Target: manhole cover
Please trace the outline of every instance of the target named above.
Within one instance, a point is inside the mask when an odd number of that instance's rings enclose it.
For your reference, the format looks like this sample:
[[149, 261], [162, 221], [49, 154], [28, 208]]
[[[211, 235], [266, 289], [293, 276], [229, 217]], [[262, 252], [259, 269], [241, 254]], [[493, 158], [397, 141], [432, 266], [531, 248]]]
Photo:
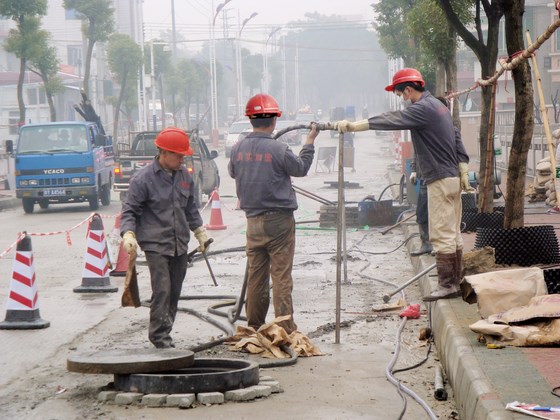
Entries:
[[254, 362], [237, 359], [201, 359], [194, 359], [192, 366], [178, 370], [155, 373], [146, 373], [125, 375], [119, 374], [114, 375], [114, 384], [116, 389], [131, 392], [172, 394], [177, 393], [224, 392], [229, 390], [250, 387], [259, 383], [259, 365]]
[[152, 349], [115, 349], [82, 354], [71, 355], [67, 360], [67, 369], [72, 372], [82, 373], [103, 374], [123, 374], [140, 373], [159, 372], [185, 368], [192, 365], [194, 360], [194, 353], [188, 350], [166, 349]]

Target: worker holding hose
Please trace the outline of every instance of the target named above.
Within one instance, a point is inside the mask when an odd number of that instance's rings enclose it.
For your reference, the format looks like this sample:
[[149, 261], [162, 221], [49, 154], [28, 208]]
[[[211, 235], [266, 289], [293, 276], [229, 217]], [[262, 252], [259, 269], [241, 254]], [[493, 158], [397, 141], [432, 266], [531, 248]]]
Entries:
[[171, 127], [160, 132], [154, 141], [159, 153], [151, 163], [137, 172], [130, 182], [130, 187], [122, 207], [121, 228], [124, 249], [129, 253], [135, 252], [139, 243], [145, 254], [151, 278], [152, 295], [148, 338], [156, 348], [166, 348], [175, 347], [170, 335], [177, 312], [177, 308], [188, 263], [188, 245], [191, 230], [199, 243], [198, 250], [203, 253], [208, 240], [201, 216], [194, 200], [194, 181], [184, 165], [184, 156], [193, 154], [187, 133], [183, 130]]
[[295, 247], [295, 221], [293, 213], [298, 207], [296, 195], [291, 182], [291, 177], [302, 177], [307, 175], [314, 157], [314, 142], [319, 132], [314, 122], [299, 155], [295, 155], [287, 145], [273, 139], [272, 134], [275, 128], [277, 118], [282, 114], [276, 101], [271, 95], [257, 94], [246, 103], [246, 114], [254, 130], [232, 148], [228, 170], [231, 177], [235, 179], [237, 196], [240, 208], [245, 212], [247, 219], [246, 239], [247, 267], [247, 284], [246, 313], [249, 326], [257, 329], [264, 324], [270, 303], [269, 276], [272, 282], [273, 304], [276, 317], [289, 315], [291, 318], [279, 323], [289, 334], [298, 329], [293, 317], [292, 291], [293, 287], [292, 270]]
[[374, 130], [410, 130], [416, 157], [416, 164], [420, 169], [427, 185], [430, 241], [436, 253], [436, 265], [438, 272], [438, 286], [430, 295], [423, 297], [424, 302], [457, 297], [460, 293], [459, 283], [461, 279], [463, 243], [460, 228], [462, 212], [461, 191], [470, 189], [468, 177], [468, 164], [460, 161], [457, 151], [456, 140], [456, 132], [449, 109], [424, 88], [425, 83], [420, 72], [412, 68], [405, 68], [395, 73], [391, 84], [384, 88], [401, 98], [405, 107], [401, 110], [386, 113], [356, 122], [343, 120], [336, 123], [336, 127], [339, 132]]

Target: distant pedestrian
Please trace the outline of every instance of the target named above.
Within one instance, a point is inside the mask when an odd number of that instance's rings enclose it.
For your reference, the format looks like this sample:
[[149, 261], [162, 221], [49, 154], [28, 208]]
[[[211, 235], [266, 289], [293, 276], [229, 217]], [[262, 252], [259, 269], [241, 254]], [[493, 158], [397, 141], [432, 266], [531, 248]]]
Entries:
[[287, 145], [272, 138], [277, 119], [282, 114], [275, 99], [271, 95], [259, 94], [249, 99], [246, 108], [246, 114], [254, 130], [233, 147], [228, 168], [230, 176], [235, 179], [237, 195], [240, 201], [240, 208], [247, 214], [246, 245], [248, 271], [246, 309], [248, 325], [256, 329], [264, 324], [270, 303], [269, 278], [272, 282], [273, 304], [276, 317], [290, 315], [291, 318], [278, 324], [289, 334], [298, 329], [293, 317], [292, 291], [293, 287], [292, 270], [295, 247], [295, 222], [293, 213], [298, 207], [295, 192], [291, 183], [291, 177], [303, 177], [309, 172], [314, 156], [314, 143], [319, 131], [314, 123], [298, 156]]

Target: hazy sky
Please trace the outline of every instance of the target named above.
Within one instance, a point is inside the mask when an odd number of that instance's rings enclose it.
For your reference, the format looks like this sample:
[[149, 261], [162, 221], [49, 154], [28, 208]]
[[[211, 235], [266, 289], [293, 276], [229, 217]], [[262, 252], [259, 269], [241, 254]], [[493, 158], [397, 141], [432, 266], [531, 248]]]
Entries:
[[[225, 7], [228, 25], [229, 37], [235, 37], [239, 29], [238, 22], [247, 18], [254, 12], [258, 13], [243, 29], [242, 38], [260, 40], [267, 37], [271, 30], [288, 22], [298, 20], [306, 20], [305, 13], [312, 12], [317, 12], [323, 15], [341, 15], [353, 21], [371, 22], [374, 16], [373, 11], [370, 5], [373, 0], [346, 0], [342, 2], [330, 0], [231, 0]], [[171, 5], [173, 1], [175, 6], [175, 20], [177, 31], [187, 35], [188, 40], [208, 39], [210, 21], [214, 14], [217, 7], [223, 0], [144, 0], [144, 19], [146, 30], [146, 39], [158, 37], [160, 31], [171, 27], [172, 20]], [[216, 20], [216, 38], [224, 32], [224, 13], [220, 12]]]

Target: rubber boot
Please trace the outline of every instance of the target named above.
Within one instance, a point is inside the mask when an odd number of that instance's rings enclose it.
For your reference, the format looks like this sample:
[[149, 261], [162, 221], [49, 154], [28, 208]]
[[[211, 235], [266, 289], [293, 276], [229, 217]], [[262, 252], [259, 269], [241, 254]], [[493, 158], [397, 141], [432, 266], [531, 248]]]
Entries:
[[456, 285], [459, 287], [463, 278], [463, 250], [461, 249], [457, 249], [456, 252], [456, 264], [455, 268], [456, 272]]
[[432, 245], [429, 241], [429, 231], [428, 224], [419, 224], [420, 237], [421, 241], [421, 247], [417, 251], [413, 251], [409, 254], [412, 256], [419, 256], [425, 254], [432, 253], [433, 249]]
[[456, 268], [457, 264], [457, 252], [449, 254], [436, 253], [436, 264], [438, 276], [438, 287], [429, 295], [423, 297], [423, 301], [430, 302], [442, 299], [446, 299], [458, 297], [460, 294], [460, 290], [457, 283], [457, 272]]

